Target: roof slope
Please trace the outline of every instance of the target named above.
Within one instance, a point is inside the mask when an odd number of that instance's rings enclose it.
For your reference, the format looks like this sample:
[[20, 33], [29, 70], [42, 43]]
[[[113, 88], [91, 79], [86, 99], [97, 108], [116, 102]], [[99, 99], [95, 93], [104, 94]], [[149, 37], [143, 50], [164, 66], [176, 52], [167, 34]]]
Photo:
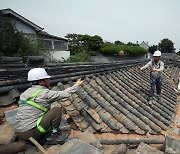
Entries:
[[0, 10], [4, 15], [11, 15], [15, 17], [21, 21], [27, 24], [32, 27], [37, 31], [40, 31], [44, 29], [45, 28], [42, 28], [39, 26], [35, 24], [29, 20], [17, 13], [11, 9], [9, 8], [5, 9]]
[[[149, 81], [149, 70], [146, 70], [140, 73], [136, 70], [137, 65], [143, 65], [147, 61], [129, 61], [125, 62], [101, 63], [77, 63], [56, 65], [52, 64], [44, 65], [48, 73], [52, 75], [51, 80], [52, 85], [55, 85], [54, 89], [62, 90], [74, 84], [73, 81], [81, 77], [86, 77], [84, 83], [77, 92], [73, 94], [69, 99], [61, 101], [61, 103], [79, 130], [83, 131], [88, 130], [98, 133], [107, 132], [130, 133], [145, 134], [148, 132], [154, 134], [161, 133], [162, 130], [166, 130], [170, 125], [172, 119], [176, 113], [178, 104], [177, 99], [178, 93], [174, 88], [174, 81], [170, 78], [172, 74], [176, 74], [172, 76], [178, 76], [179, 68], [171, 66], [172, 69], [167, 68], [165, 71], [165, 75], [163, 80], [162, 95], [162, 103], [155, 100], [153, 105], [148, 105], [147, 97], [148, 95], [150, 86]], [[0, 94], [4, 94], [13, 89], [23, 90], [31, 86], [26, 80], [27, 72], [32, 68], [30, 67], [7, 68], [6, 67], [1, 69], [3, 73], [0, 83]], [[170, 73], [175, 71], [176, 73]]]
[[[116, 71], [95, 75], [91, 77], [86, 77], [85, 82], [81, 88], [67, 100], [63, 102], [61, 102], [68, 113], [79, 128], [80, 130], [84, 131], [88, 129], [94, 132], [114, 132], [129, 133], [134, 132], [138, 134], [144, 134], [148, 132], [155, 134], [162, 132], [160, 130], [166, 130], [169, 125], [171, 124], [171, 120], [175, 113], [177, 108], [177, 99], [178, 93], [174, 89], [170, 83], [168, 78], [165, 76], [163, 83], [162, 94], [162, 102], [155, 101], [154, 105], [148, 105], [147, 97], [150, 85], [149, 82], [149, 74], [148, 70], [141, 73], [137, 72], [135, 67], [129, 67], [123, 68]], [[73, 85], [72, 81], [65, 85], [58, 83], [58, 88], [61, 90]]]

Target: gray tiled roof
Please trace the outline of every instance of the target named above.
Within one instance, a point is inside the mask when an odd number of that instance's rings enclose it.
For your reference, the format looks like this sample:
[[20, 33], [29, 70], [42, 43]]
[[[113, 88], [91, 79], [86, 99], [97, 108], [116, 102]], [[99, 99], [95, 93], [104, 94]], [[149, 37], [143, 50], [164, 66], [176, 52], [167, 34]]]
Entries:
[[[149, 81], [149, 71], [147, 70], [140, 73], [136, 70], [137, 65], [141, 65], [145, 63], [145, 61], [127, 61], [129, 62], [101, 63], [80, 63], [72, 64], [50, 65], [46, 65], [45, 67], [48, 73], [52, 75], [52, 83], [55, 89], [63, 90], [74, 84], [73, 81], [80, 77], [86, 77], [84, 83], [79, 90], [68, 99], [61, 102], [67, 113], [74, 122], [79, 130], [83, 131], [88, 130], [95, 132], [109, 132], [130, 133], [145, 134], [148, 132], [155, 134], [161, 133], [162, 130], [166, 130], [171, 124], [171, 121], [175, 114], [178, 105], [177, 98], [178, 94], [172, 85], [173, 81], [169, 76], [170, 76], [172, 69], [180, 70], [172, 66], [171, 72], [168, 67], [165, 71], [166, 75], [164, 76], [162, 92], [162, 103], [155, 100], [155, 104], [151, 105], [148, 105], [147, 97], [150, 86]], [[30, 67], [25, 67], [23, 68], [16, 68], [14, 71], [4, 70], [4, 80], [7, 74], [9, 80], [5, 80], [0, 81], [0, 96], [14, 88], [20, 90], [27, 88], [31, 85], [26, 80], [26, 74]], [[13, 72], [17, 79], [9, 79]]]
[[[144, 134], [148, 132], [148, 131], [153, 134], [161, 133], [161, 130], [166, 130], [170, 126], [172, 118], [176, 111], [177, 105], [177, 99], [176, 101], [178, 95], [169, 82], [167, 78], [164, 78], [164, 81], [162, 93], [162, 102], [157, 102], [157, 100], [153, 106], [149, 106], [146, 98], [149, 90], [149, 86], [148, 71], [142, 73], [138, 73], [135, 67], [127, 67], [113, 72], [101, 74], [91, 77], [86, 77], [86, 80], [82, 87], [75, 94], [70, 97], [68, 101], [62, 102], [63, 106], [79, 128], [80, 130], [84, 131], [87, 129], [93, 130], [95, 132], [110, 132], [117, 131], [122, 133], [126, 133], [135, 132], [139, 134]], [[70, 82], [64, 86], [61, 84], [60, 88], [66, 88], [74, 83]]]

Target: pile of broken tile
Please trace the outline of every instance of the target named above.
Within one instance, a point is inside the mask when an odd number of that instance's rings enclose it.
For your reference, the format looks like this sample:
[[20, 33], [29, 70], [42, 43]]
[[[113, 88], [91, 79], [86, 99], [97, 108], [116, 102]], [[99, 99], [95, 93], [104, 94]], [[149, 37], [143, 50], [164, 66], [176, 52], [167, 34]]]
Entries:
[[112, 144], [110, 145], [106, 144], [102, 144], [98, 138], [92, 132], [86, 131], [78, 135], [73, 137], [74, 138], [70, 137], [64, 143], [52, 145], [43, 145], [43, 146], [35, 144], [36, 146], [32, 145], [34, 144], [26, 143], [19, 141], [13, 142], [13, 136], [14, 130], [12, 126], [13, 125], [4, 125], [0, 127], [0, 153], [3, 154], [13, 154], [11, 153], [26, 154], [31, 153], [35, 154], [39, 154], [43, 153], [44, 154], [72, 154], [70, 153], [77, 154], [83, 153], [90, 154], [118, 154], [116, 153], [123, 154], [159, 154], [163, 153], [176, 154], [180, 153], [180, 140], [175, 139], [174, 137], [166, 136], [161, 140], [161, 144], [155, 144], [145, 143], [143, 139], [140, 143], [136, 138], [136, 141], [129, 143], [124, 142], [117, 144]]

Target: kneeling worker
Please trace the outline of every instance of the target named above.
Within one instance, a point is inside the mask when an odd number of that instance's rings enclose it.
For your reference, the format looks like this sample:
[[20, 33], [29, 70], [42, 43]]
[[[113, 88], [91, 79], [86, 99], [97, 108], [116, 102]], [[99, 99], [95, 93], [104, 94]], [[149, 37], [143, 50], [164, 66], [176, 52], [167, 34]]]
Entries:
[[50, 104], [58, 100], [60, 100], [64, 98], [68, 98], [71, 94], [71, 93], [75, 92], [78, 88], [83, 82], [83, 80], [79, 79], [77, 80], [76, 84], [71, 87], [68, 88], [63, 91], [60, 91], [50, 90], [50, 77], [45, 70], [46, 69], [40, 68], [33, 68], [35, 69], [31, 69], [28, 73], [28, 81], [32, 81], [32, 87], [28, 88], [26, 91], [21, 94], [19, 103], [18, 112], [16, 118], [15, 126], [16, 132], [17, 137], [18, 137], [23, 140], [28, 141], [30, 137], [37, 139], [41, 138], [40, 137], [48, 132], [52, 131], [49, 136], [49, 140], [62, 141], [61, 134], [60, 130], [58, 129], [61, 121], [62, 113], [61, 108], [59, 107], [55, 107], [51, 109], [50, 108]]

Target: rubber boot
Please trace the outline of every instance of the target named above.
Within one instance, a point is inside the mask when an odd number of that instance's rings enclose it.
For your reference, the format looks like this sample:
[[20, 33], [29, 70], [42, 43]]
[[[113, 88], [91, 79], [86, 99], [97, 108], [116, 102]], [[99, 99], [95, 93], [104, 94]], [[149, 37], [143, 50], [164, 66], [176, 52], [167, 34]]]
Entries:
[[53, 144], [64, 143], [67, 138], [68, 138], [68, 134], [64, 133], [63, 133], [59, 130], [56, 132], [52, 132], [46, 136], [47, 145], [48, 144]]

